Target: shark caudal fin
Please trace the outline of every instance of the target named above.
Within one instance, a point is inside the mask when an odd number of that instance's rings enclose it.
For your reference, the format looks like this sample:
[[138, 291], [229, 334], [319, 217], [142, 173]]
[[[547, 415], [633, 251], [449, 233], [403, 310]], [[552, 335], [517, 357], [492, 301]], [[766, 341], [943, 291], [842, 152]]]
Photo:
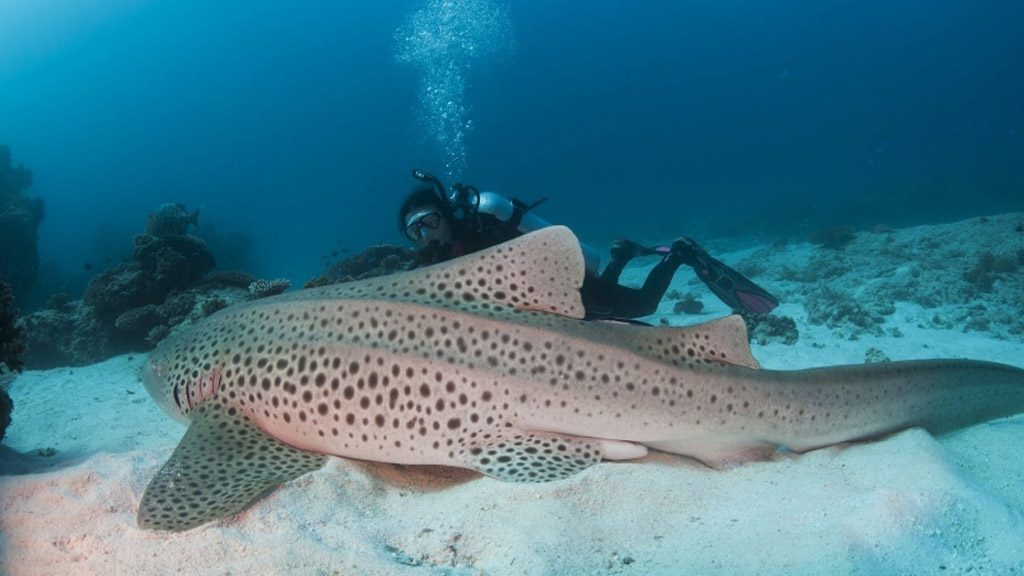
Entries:
[[270, 437], [232, 408], [226, 408], [215, 402], [209, 402], [194, 410], [191, 425], [172, 455], [146, 488], [139, 507], [137, 521], [140, 528], [163, 531], [184, 531], [238, 512], [263, 493], [297, 477], [321, 467], [325, 461], [324, 456], [294, 449]]

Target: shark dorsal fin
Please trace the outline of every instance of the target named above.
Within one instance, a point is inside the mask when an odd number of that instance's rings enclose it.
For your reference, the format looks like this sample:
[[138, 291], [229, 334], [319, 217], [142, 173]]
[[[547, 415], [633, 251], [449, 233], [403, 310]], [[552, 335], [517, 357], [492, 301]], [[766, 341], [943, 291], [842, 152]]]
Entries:
[[[552, 313], [573, 318], [583, 318], [584, 310], [579, 291], [582, 284], [585, 270], [583, 257], [578, 238], [565, 226], [550, 226], [499, 245], [431, 266], [384, 276], [288, 293], [274, 298], [279, 302], [320, 299], [380, 299], [429, 305], [473, 313], [491, 313], [512, 310], [531, 310]], [[269, 298], [258, 301], [266, 305]]]

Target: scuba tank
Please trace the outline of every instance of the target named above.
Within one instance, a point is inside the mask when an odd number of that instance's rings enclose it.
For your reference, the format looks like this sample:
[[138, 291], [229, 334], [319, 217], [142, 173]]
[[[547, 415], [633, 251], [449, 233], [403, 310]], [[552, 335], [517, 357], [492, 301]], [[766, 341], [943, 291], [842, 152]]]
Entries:
[[[527, 205], [515, 199], [510, 199], [498, 193], [490, 191], [477, 192], [477, 205], [476, 209], [478, 213], [491, 215], [504, 222], [515, 223], [517, 230], [524, 234], [548, 227], [552, 224], [537, 215], [531, 210], [548, 198], [544, 198], [532, 204]], [[600, 257], [596, 250], [581, 241], [580, 246], [583, 252], [586, 270], [588, 274], [597, 275], [600, 262]]]
[[[494, 191], [479, 191], [475, 186], [456, 183], [452, 185], [452, 190], [447, 191], [439, 179], [428, 173], [414, 169], [413, 176], [418, 180], [432, 184], [443, 201], [447, 203], [457, 219], [465, 221], [475, 218], [482, 214], [487, 214], [525, 234], [550, 226], [551, 223], [533, 213], [533, 208], [546, 201], [546, 197], [528, 205], [517, 199], [511, 199]], [[596, 250], [584, 243], [580, 242], [587, 274], [598, 275], [600, 257]]]

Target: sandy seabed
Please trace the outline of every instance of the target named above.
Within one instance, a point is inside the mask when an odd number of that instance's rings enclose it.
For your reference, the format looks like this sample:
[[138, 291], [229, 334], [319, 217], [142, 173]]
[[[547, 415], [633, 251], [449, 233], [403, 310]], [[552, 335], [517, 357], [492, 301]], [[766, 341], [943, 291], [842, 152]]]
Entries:
[[[636, 462], [600, 464], [566, 480], [536, 485], [508, 484], [461, 470], [369, 464], [332, 458], [325, 468], [284, 485], [239, 515], [179, 535], [138, 530], [135, 515], [143, 490], [184, 433], [184, 427], [166, 417], [149, 398], [136, 375], [145, 355], [130, 355], [89, 366], [22, 373], [9, 389], [16, 406], [0, 457], [0, 570], [5, 574], [499, 574], [1024, 574], [1024, 416], [984, 423], [936, 439], [917, 428], [878, 441], [824, 449], [715, 471], [687, 459], [656, 453]], [[787, 369], [862, 362], [872, 348], [891, 359], [950, 357], [991, 360], [1024, 367], [1024, 338], [1015, 327], [1024, 310], [1007, 303], [1021, 276], [995, 277], [989, 291], [970, 302], [935, 303], [896, 299], [872, 326], [814, 315], [822, 284], [830, 281], [866, 299], [887, 297], [877, 279], [893, 278], [894, 286], [915, 262], [913, 247], [967, 235], [972, 245], [944, 276], [918, 278], [923, 282], [959, 282], [984, 250], [1013, 255], [1024, 248], [1024, 235], [1011, 233], [1021, 214], [859, 235], [840, 257], [854, 264], [828, 278], [806, 278], [822, 248], [803, 243], [771, 246], [771, 258], [760, 257], [769, 246], [737, 243], [714, 252], [728, 263], [756, 260], [766, 269], [756, 278], [785, 300], [775, 314], [793, 318], [800, 333], [795, 345], [773, 340], [752, 347], [765, 369]], [[720, 317], [728, 312], [682, 270], [673, 287], [701, 295], [706, 307], [700, 315], [676, 315], [669, 300], [652, 320], [687, 325]], [[968, 329], [962, 319], [980, 302], [988, 314]], [[888, 259], [877, 256], [885, 245], [910, 247]], [[629, 268], [626, 278], [641, 279], [643, 267]], [[861, 274], [862, 284], [843, 275]]]

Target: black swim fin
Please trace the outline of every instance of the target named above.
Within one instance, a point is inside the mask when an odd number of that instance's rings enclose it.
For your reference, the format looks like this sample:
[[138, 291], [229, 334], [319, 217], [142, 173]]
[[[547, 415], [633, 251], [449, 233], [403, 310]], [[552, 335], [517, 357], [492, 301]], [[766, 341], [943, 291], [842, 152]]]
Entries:
[[682, 237], [674, 242], [671, 249], [672, 254], [680, 256], [684, 262], [692, 267], [701, 281], [723, 302], [735, 311], [766, 315], [779, 305], [778, 299], [745, 276], [710, 255], [700, 246], [689, 237]]

